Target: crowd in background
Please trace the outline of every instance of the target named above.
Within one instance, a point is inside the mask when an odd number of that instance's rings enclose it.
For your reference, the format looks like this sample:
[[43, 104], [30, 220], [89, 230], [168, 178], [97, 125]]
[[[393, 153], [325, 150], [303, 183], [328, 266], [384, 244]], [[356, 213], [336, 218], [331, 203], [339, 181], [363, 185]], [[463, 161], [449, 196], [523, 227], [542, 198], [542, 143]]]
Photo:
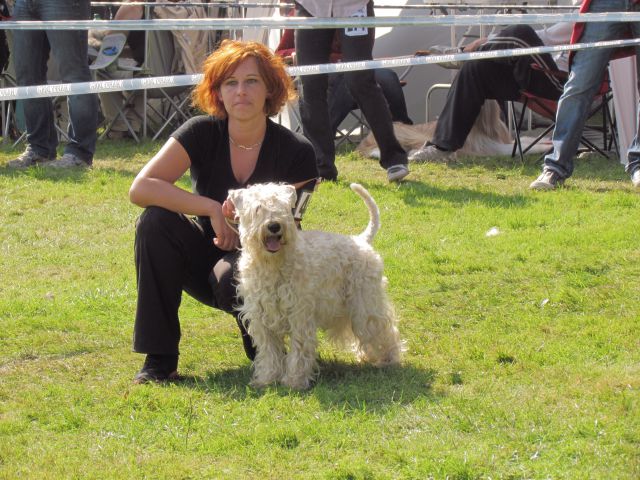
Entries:
[[[589, 49], [575, 53], [566, 86], [545, 72], [558, 69], [549, 55], [464, 62], [450, 90], [434, 136], [409, 157], [394, 135], [392, 122], [413, 123], [408, 115], [401, 83], [396, 73], [388, 69], [365, 70], [327, 75], [304, 75], [298, 80], [299, 108], [303, 133], [313, 144], [320, 176], [326, 180], [337, 180], [338, 172], [335, 163], [335, 133], [345, 116], [353, 109], [360, 109], [380, 148], [380, 163], [390, 181], [401, 181], [409, 172], [409, 161], [422, 162], [443, 158], [461, 147], [484, 100], [495, 99], [501, 101], [517, 99], [523, 89], [533, 91], [546, 98], [559, 101], [558, 112], [559, 123], [554, 132], [552, 152], [546, 157], [544, 171], [530, 188], [553, 189], [572, 174], [573, 162], [589, 105], [601, 82], [610, 57], [619, 53], [604, 49]], [[98, 127], [108, 125], [105, 135], [110, 138], [139, 138], [146, 110], [140, 95], [127, 95], [125, 91], [95, 95], [75, 95], [68, 98], [68, 122], [62, 156], [57, 158], [60, 129], [54, 122], [53, 103], [47, 98], [22, 100], [26, 138], [26, 150], [7, 166], [18, 168], [40, 165], [62, 168], [91, 166], [95, 151]], [[53, 77], [63, 83], [88, 82], [92, 77], [88, 64], [90, 46], [98, 50], [107, 32], [91, 32], [89, 37], [86, 30], [14, 30], [12, 34], [11, 50], [17, 84], [21, 86], [46, 84]], [[284, 32], [277, 52], [289, 62], [304, 65], [372, 59], [375, 34], [372, 28], [348, 28], [344, 29], [306, 29]], [[2, 0], [0, 14], [16, 20], [84, 20], [92, 18], [131, 20], [144, 18], [143, 6], [91, 7], [89, 0], [79, 2], [46, 0], [31, 2], [24, 0]], [[509, 27], [504, 34], [470, 44], [465, 51], [559, 44], [565, 42], [569, 28], [562, 24], [562, 41], [548, 29], [535, 31], [525, 25]], [[288, 13], [303, 17], [356, 17], [373, 16], [373, 2], [369, 0], [298, 0]], [[174, 43], [179, 44], [181, 72], [196, 73], [212, 46], [218, 44], [221, 38], [211, 38], [211, 32], [174, 31]], [[571, 41], [598, 41], [640, 36], [637, 22], [578, 24]], [[137, 67], [151, 60], [145, 56], [149, 41], [143, 31], [126, 32], [126, 53], [120, 60], [129, 59], [132, 69], [112, 69], [106, 78], [130, 78]], [[583, 0], [582, 12], [614, 12], [637, 11], [638, 3], [621, 0]], [[630, 148], [626, 169], [636, 186], [640, 186], [637, 135]], [[198, 18], [196, 8], [153, 7], [159, 19], [183, 16]], [[176, 68], [175, 57], [164, 70]], [[165, 52], [163, 44], [154, 44], [155, 50]], [[7, 64], [6, 54], [0, 61]]]

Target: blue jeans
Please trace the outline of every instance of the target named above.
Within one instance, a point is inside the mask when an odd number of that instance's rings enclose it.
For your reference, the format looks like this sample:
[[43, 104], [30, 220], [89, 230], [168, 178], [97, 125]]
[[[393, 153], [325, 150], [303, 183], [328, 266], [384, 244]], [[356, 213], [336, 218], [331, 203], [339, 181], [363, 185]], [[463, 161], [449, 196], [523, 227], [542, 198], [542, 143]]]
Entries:
[[[88, 66], [87, 39], [87, 30], [14, 30], [13, 52], [18, 86], [47, 85], [47, 63], [50, 51], [58, 65], [62, 83], [86, 82], [92, 80]], [[95, 150], [98, 107], [98, 100], [95, 94], [70, 96], [68, 101], [70, 122], [68, 130], [69, 142], [65, 147], [65, 153], [71, 153], [91, 164]], [[37, 154], [54, 159], [58, 142], [54, 121], [53, 106], [50, 97], [25, 100], [24, 108], [28, 144]], [[13, 13], [13, 20], [84, 20], [90, 18], [90, 0], [17, 0]]]
[[[601, 85], [613, 49], [596, 48], [576, 51], [571, 66], [571, 71], [558, 105], [556, 117], [556, 125], [553, 135], [553, 151], [545, 157], [545, 169], [552, 170], [564, 178], [571, 176], [574, 167], [573, 158], [577, 150], [588, 112], [594, 98]], [[625, 33], [630, 29], [634, 38], [640, 37], [640, 22], [595, 22], [586, 24], [580, 43], [614, 40], [624, 38]], [[633, 5], [631, 0], [592, 0], [589, 13], [640, 11], [640, 4]], [[627, 171], [631, 172], [640, 165], [640, 147], [637, 133], [628, 155]], [[636, 58], [640, 60], [640, 48], [635, 47]]]

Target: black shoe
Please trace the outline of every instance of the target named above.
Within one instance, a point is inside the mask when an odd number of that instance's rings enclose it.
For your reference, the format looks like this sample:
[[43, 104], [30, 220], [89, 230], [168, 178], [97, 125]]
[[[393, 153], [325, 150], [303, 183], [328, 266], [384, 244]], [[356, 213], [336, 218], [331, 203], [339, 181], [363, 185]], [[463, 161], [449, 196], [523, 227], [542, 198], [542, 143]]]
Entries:
[[255, 359], [256, 353], [256, 348], [253, 343], [252, 339], [248, 333], [241, 320], [236, 316], [236, 321], [239, 328], [241, 332], [244, 350], [247, 357], [252, 361]]
[[164, 355], [148, 354], [141, 370], [134, 376], [134, 384], [141, 384], [151, 382], [159, 382], [170, 381], [180, 379], [177, 371], [178, 355]]
[[329, 166], [331, 167], [318, 168], [319, 177], [320, 177], [325, 181], [330, 181], [334, 182], [337, 181], [338, 176], [338, 172], [336, 167], [334, 166]]

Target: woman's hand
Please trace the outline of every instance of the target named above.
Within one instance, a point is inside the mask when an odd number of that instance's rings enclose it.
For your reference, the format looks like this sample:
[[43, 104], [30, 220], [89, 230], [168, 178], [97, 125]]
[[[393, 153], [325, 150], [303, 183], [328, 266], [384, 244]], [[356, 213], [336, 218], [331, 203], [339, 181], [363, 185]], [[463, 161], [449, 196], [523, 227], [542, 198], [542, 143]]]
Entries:
[[235, 223], [235, 206], [231, 200], [228, 199], [223, 202], [222, 207], [222, 213], [224, 217]]
[[213, 213], [209, 217], [216, 236], [214, 239], [214, 245], [225, 251], [231, 251], [239, 247], [239, 239], [237, 233], [225, 222], [225, 217], [230, 218], [222, 212], [229, 209], [225, 205], [230, 202], [225, 201], [222, 206], [216, 202], [216, 207]]

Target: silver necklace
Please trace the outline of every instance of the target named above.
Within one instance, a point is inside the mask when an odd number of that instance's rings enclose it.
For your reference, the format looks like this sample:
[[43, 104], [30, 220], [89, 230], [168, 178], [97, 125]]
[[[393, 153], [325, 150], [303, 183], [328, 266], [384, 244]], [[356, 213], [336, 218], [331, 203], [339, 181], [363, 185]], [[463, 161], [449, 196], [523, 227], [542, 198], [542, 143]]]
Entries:
[[238, 143], [230, 136], [229, 135], [229, 139], [232, 144], [238, 148], [245, 150], [253, 150], [258, 147], [260, 147], [263, 141], [263, 140], [260, 141], [252, 145], [246, 146], [248, 145], [243, 145]]

